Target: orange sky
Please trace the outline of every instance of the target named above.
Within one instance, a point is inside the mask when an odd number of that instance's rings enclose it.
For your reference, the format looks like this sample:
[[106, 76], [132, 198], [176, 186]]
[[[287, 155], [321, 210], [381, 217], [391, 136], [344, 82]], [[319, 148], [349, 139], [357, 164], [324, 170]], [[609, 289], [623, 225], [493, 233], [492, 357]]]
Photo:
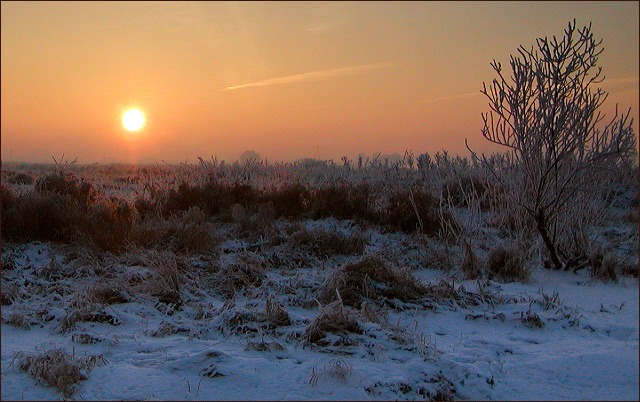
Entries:
[[[506, 64], [519, 45], [532, 46], [537, 37], [561, 35], [568, 22], [575, 17], [579, 27], [592, 21], [594, 36], [605, 39], [599, 63], [607, 77], [602, 86], [612, 93], [602, 110], [610, 117], [617, 101], [623, 109], [631, 107], [635, 128], [638, 132], [639, 2], [157, 2], [1, 2], [1, 151], [2, 161], [52, 162], [51, 156], [78, 159], [78, 163], [182, 161], [196, 162], [197, 156], [235, 161], [243, 151], [254, 150], [271, 161], [290, 160], [307, 157], [339, 160], [343, 155], [354, 159], [358, 154], [431, 153], [444, 149], [454, 154], [468, 155], [463, 142], [466, 137], [474, 149], [485, 153], [494, 150], [481, 136], [481, 112], [488, 111], [487, 101], [478, 91], [495, 76], [489, 64], [493, 58]], [[137, 106], [147, 114], [147, 125], [137, 136], [128, 135], [119, 122], [125, 108]]]

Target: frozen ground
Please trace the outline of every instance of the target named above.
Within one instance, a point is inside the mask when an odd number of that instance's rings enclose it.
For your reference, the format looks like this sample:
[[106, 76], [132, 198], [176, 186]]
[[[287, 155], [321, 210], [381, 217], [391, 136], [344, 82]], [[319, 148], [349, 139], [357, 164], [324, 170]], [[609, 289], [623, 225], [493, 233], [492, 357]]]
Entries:
[[[413, 274], [426, 284], [449, 286], [457, 296], [434, 303], [404, 303], [392, 301], [375, 317], [359, 315], [360, 333], [328, 334], [323, 342], [310, 343], [302, 335], [320, 312], [314, 294], [332, 272], [346, 262], [357, 260], [360, 256], [341, 256], [307, 261], [307, 265], [278, 267], [273, 263], [262, 283], [247, 287], [231, 301], [211, 289], [207, 258], [183, 258], [193, 271], [181, 278], [182, 305], [178, 309], [138, 290], [150, 280], [149, 267], [131, 255], [99, 257], [67, 247], [36, 242], [25, 245], [7, 245], [3, 250], [3, 261], [12, 259], [11, 269], [3, 269], [3, 293], [12, 297], [12, 304], [2, 305], [1, 400], [58, 400], [63, 398], [56, 388], [42, 383], [19, 368], [24, 359], [60, 349], [75, 357], [99, 356], [97, 365], [79, 382], [70, 398], [89, 400], [413, 400], [449, 398], [481, 400], [639, 400], [638, 278], [622, 277], [616, 284], [593, 281], [586, 270], [575, 273], [535, 269], [528, 283], [501, 283], [489, 280], [462, 281], [443, 271], [413, 265]], [[96, 303], [87, 296], [92, 286], [118, 284], [127, 297], [125, 302]], [[291, 320], [288, 325], [269, 325], [262, 316], [268, 296], [283, 304]], [[233, 250], [231, 241], [219, 264], [232, 263], [242, 255], [261, 260], [260, 251]], [[74, 311], [101, 312], [92, 319], [70, 319]], [[366, 253], [376, 252], [381, 234], [367, 245]], [[397, 253], [406, 253], [399, 245]]]

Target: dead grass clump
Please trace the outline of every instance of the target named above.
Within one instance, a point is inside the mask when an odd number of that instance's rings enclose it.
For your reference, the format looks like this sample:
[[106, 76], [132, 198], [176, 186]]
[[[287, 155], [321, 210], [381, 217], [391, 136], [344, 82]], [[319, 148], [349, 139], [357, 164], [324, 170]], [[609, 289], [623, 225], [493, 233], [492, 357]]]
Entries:
[[396, 189], [391, 194], [383, 214], [382, 223], [406, 233], [418, 232], [428, 235], [434, 235], [439, 232], [443, 226], [440, 218], [437, 213], [438, 202], [436, 198], [425, 190], [419, 189], [409, 190], [401, 189]]
[[97, 202], [91, 207], [88, 214], [81, 222], [80, 231], [89, 235], [96, 246], [101, 250], [114, 251], [120, 250], [130, 238], [131, 229], [136, 218], [136, 209], [126, 201], [118, 198], [113, 197], [110, 199], [104, 199]]
[[400, 300], [405, 302], [418, 300], [425, 295], [426, 287], [407, 270], [389, 267], [379, 256], [367, 255], [357, 262], [344, 265], [341, 269], [331, 276], [318, 295], [319, 300], [326, 303], [335, 300], [337, 296], [336, 291], [340, 294], [344, 303], [349, 306], [358, 307], [365, 298], [378, 299], [383, 298]]
[[612, 253], [606, 253], [601, 250], [597, 250], [589, 257], [589, 264], [591, 268], [590, 273], [592, 278], [606, 282], [619, 280], [617, 271], [618, 261]]
[[467, 242], [464, 243], [465, 256], [462, 262], [461, 267], [465, 279], [477, 279], [482, 277], [481, 264], [471, 245]]
[[289, 237], [289, 243], [292, 248], [303, 250], [318, 258], [329, 258], [335, 255], [353, 255], [362, 254], [365, 248], [365, 240], [360, 232], [356, 232], [350, 235], [345, 235], [341, 233], [336, 229], [332, 230], [321, 228], [320, 227], [309, 229], [302, 227]]
[[291, 320], [288, 313], [283, 305], [274, 298], [270, 296], [267, 299], [265, 307], [265, 315], [268, 321], [274, 326], [287, 326], [291, 324]]
[[338, 300], [322, 307], [318, 316], [307, 328], [304, 333], [305, 339], [312, 343], [316, 343], [324, 338], [328, 332], [331, 333], [342, 334], [351, 332], [360, 334], [362, 331], [356, 319], [355, 312], [344, 306], [341, 300]]
[[21, 353], [16, 357], [21, 357], [20, 365], [20, 369], [26, 372], [38, 380], [55, 387], [65, 398], [69, 397], [75, 392], [75, 388], [78, 383], [88, 378], [88, 374], [97, 364], [105, 364], [108, 362], [102, 355], [86, 356], [78, 356], [70, 355], [60, 349], [54, 349], [43, 354], [32, 356], [26, 356]]
[[263, 196], [263, 198], [270, 202], [273, 206], [276, 217], [293, 218], [300, 218], [307, 214], [309, 210], [311, 202], [311, 194], [309, 190], [300, 183], [294, 183], [292, 184], [287, 184], [279, 189], [274, 189]]
[[181, 280], [181, 274], [175, 254], [169, 251], [163, 252], [152, 250], [142, 255], [141, 258], [145, 266], [151, 269], [151, 277], [146, 284], [147, 290], [152, 296], [157, 297], [159, 302], [178, 307], [181, 307], [182, 301], [180, 292]]
[[358, 219], [370, 221], [375, 220], [375, 214], [371, 207], [371, 191], [368, 183], [361, 183], [354, 185], [343, 182], [338, 184], [334, 184], [318, 189], [312, 190], [311, 197], [310, 214], [313, 219], [320, 219], [329, 217], [333, 217], [337, 219]]
[[259, 287], [266, 278], [264, 265], [256, 258], [249, 253], [240, 255], [237, 262], [229, 265], [217, 272], [214, 276], [212, 285], [223, 295], [228, 298], [232, 298], [235, 293], [248, 287]]
[[24, 194], [16, 195], [7, 190], [2, 190], [2, 218], [1, 222], [3, 239], [24, 242], [39, 240], [44, 241], [70, 241], [76, 233], [83, 214], [78, 203], [68, 195], [63, 195], [52, 193], [30, 191]]
[[220, 215], [224, 220], [231, 221], [230, 210], [231, 206], [238, 203], [244, 206], [254, 205], [260, 194], [258, 190], [252, 188], [250, 185], [238, 183], [228, 184], [223, 184], [212, 181], [203, 186], [194, 186], [183, 182], [177, 189], [169, 191], [164, 198], [160, 201], [162, 213], [167, 216], [174, 212], [188, 210], [190, 207], [197, 206], [208, 215]]
[[106, 304], [110, 305], [113, 304], [127, 303], [129, 300], [125, 293], [120, 289], [113, 286], [115, 285], [102, 284], [98, 284], [89, 289], [89, 296], [93, 298], [97, 303]]
[[92, 184], [76, 177], [73, 173], [67, 172], [60, 172], [58, 173], [52, 173], [38, 178], [35, 183], [35, 190], [38, 192], [49, 192], [61, 195], [67, 195], [77, 201], [81, 206], [86, 207], [93, 203], [96, 199], [98, 192]]
[[496, 278], [505, 282], [520, 281], [525, 281], [529, 278], [530, 274], [529, 270], [525, 266], [521, 250], [514, 246], [507, 248], [499, 246], [490, 251], [487, 260], [487, 268], [490, 279]]
[[105, 311], [95, 310], [90, 306], [86, 308], [71, 308], [64, 317], [60, 321], [59, 331], [62, 333], [66, 333], [74, 330], [77, 322], [86, 322], [103, 323], [117, 326], [122, 324], [121, 320], [110, 313]]
[[490, 206], [487, 197], [488, 188], [485, 182], [476, 174], [464, 174], [459, 177], [446, 181], [442, 187], [442, 193], [446, 202], [457, 207], [469, 207], [472, 200], [479, 200], [481, 210], [487, 210]]
[[252, 212], [236, 202], [231, 208], [231, 215], [233, 219], [238, 225], [239, 235], [244, 237], [248, 236], [255, 237], [261, 236], [266, 237], [271, 237], [275, 230], [275, 211], [272, 204], [262, 204], [258, 206], [256, 212]]
[[35, 180], [33, 176], [27, 173], [17, 173], [14, 175], [9, 177], [7, 181], [12, 184], [24, 185], [28, 185], [33, 184]]
[[188, 333], [192, 331], [187, 327], [177, 325], [171, 322], [166, 321], [162, 321], [156, 330], [146, 332], [149, 336], [154, 337], [163, 337], [180, 333]]
[[216, 234], [211, 225], [207, 220], [205, 213], [198, 207], [190, 207], [186, 212], [174, 214], [167, 219], [156, 217], [147, 218], [136, 222], [132, 231], [132, 238], [134, 243], [145, 248], [160, 248], [181, 254], [202, 253], [211, 253], [215, 251], [220, 242], [220, 238]]
[[5, 319], [2, 320], [6, 322], [6, 323], [17, 327], [29, 330], [31, 326], [30, 320], [28, 318], [25, 314], [17, 313], [12, 313]]
[[493, 299], [492, 295], [480, 294], [466, 291], [462, 285], [460, 285], [457, 290], [453, 283], [442, 280], [435, 284], [431, 284], [426, 288], [425, 295], [425, 299], [429, 301], [431, 306], [444, 305], [451, 307], [460, 306], [465, 308], [469, 306], [476, 306], [483, 302], [490, 303], [494, 303], [500, 300]]

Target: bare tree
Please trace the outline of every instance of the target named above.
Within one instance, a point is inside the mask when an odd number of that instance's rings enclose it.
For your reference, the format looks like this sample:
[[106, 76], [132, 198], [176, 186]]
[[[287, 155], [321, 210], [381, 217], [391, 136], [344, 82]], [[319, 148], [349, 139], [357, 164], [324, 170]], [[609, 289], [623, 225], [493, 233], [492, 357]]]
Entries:
[[510, 57], [511, 75], [506, 77], [501, 64], [495, 60], [490, 64], [498, 76], [488, 87], [484, 82], [482, 92], [489, 100], [490, 112], [482, 114], [484, 125], [481, 133], [488, 141], [508, 148], [505, 158], [481, 158], [504, 189], [518, 189], [507, 194], [511, 203], [526, 213], [532, 220], [549, 253], [552, 264], [557, 269], [574, 267], [581, 255], [577, 233], [584, 233], [584, 214], [590, 201], [600, 196], [610, 183], [611, 175], [622, 163], [626, 163], [636, 153], [636, 141], [629, 110], [619, 115], [617, 104], [615, 114], [608, 124], [601, 123], [605, 116], [598, 110], [609, 94], [596, 85], [605, 80], [596, 64], [603, 49], [600, 41], [594, 40], [590, 25], [577, 30], [575, 20], [567, 25], [562, 39], [537, 38], [536, 49], [517, 48], [518, 55]]

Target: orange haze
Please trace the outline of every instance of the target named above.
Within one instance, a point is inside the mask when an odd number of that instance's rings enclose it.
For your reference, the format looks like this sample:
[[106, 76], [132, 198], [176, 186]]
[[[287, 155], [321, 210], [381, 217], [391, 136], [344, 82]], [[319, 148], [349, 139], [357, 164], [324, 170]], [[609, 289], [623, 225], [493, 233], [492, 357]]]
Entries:
[[[479, 89], [495, 77], [489, 64], [493, 58], [506, 64], [519, 45], [532, 46], [537, 37], [561, 35], [568, 22], [575, 17], [579, 26], [592, 22], [595, 36], [603, 39], [605, 51], [598, 62], [607, 77], [604, 86], [612, 93], [603, 111], [610, 116], [617, 101], [625, 109], [631, 106], [636, 133], [638, 128], [639, 2], [174, 2], [2, 2], [1, 32], [1, 155], [3, 161], [49, 162], [63, 154], [79, 163], [181, 161], [195, 162], [197, 156], [234, 160], [245, 150], [254, 150], [271, 161], [290, 160], [307, 157], [339, 160], [343, 155], [354, 159], [358, 154], [433, 153], [443, 149], [466, 156], [465, 137], [478, 152], [495, 151], [480, 135], [481, 113], [489, 108]], [[121, 112], [130, 107], [140, 108], [146, 115], [147, 125], [133, 137], [120, 124]]]

